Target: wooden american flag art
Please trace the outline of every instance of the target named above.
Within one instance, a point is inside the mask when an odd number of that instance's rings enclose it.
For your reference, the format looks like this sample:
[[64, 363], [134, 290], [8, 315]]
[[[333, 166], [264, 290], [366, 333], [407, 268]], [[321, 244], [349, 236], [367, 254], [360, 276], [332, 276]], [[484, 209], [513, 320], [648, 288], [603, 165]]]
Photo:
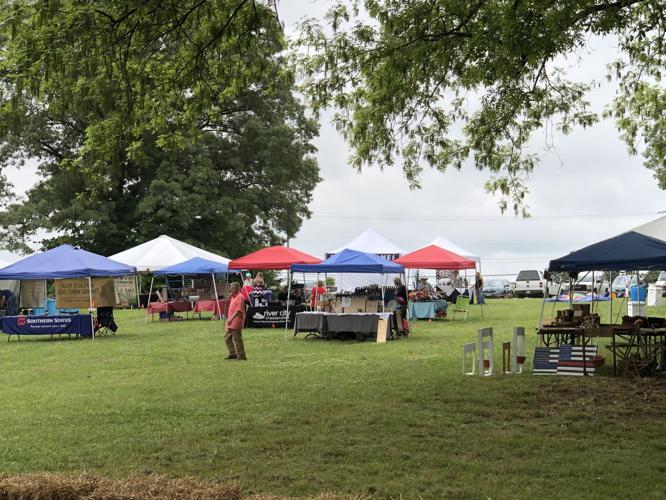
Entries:
[[597, 354], [597, 345], [584, 346], [561, 345], [558, 347], [551, 348], [547, 347], [536, 347], [534, 356], [532, 373], [536, 375], [566, 375], [573, 376], [594, 375], [595, 371], [595, 366], [592, 360]]

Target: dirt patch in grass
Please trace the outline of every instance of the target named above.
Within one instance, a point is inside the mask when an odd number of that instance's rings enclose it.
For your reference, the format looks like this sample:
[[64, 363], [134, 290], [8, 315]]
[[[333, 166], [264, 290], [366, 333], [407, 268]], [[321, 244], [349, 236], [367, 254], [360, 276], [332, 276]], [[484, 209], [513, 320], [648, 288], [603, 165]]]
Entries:
[[[204, 481], [189, 477], [174, 479], [159, 475], [132, 475], [125, 479], [111, 479], [91, 474], [67, 474], [41, 473], [37, 474], [14, 475], [0, 474], [0, 498], [10, 500], [137, 500], [165, 498], [184, 500], [239, 500], [243, 499], [262, 500], [279, 500], [287, 498], [279, 496], [245, 495], [237, 482]], [[328, 493], [323, 493], [313, 498], [317, 500], [335, 500], [340, 499], [361, 500], [364, 496], [339, 496]]]

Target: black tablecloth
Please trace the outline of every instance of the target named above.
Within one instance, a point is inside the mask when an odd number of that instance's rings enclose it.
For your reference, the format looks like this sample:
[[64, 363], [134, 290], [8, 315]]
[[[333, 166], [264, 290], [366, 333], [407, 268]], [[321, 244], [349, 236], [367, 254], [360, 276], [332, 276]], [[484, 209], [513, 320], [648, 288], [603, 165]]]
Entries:
[[[301, 332], [316, 332], [324, 336], [327, 336], [344, 333], [350, 333], [367, 337], [375, 336], [377, 332], [380, 315], [371, 313], [336, 314], [311, 312], [298, 313], [295, 319], [294, 334]], [[394, 329], [394, 320], [393, 315], [387, 315], [390, 323], [390, 328]]]

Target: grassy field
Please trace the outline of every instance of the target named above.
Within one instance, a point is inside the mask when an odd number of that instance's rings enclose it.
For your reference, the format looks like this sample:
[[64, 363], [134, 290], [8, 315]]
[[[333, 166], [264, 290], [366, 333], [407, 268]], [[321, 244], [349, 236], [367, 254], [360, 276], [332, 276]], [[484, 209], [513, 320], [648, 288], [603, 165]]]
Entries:
[[538, 299], [488, 301], [483, 319], [476, 305], [467, 321], [415, 322], [410, 339], [384, 344], [285, 339], [282, 330], [249, 330], [245, 335], [249, 362], [227, 361], [220, 321], [147, 322], [137, 311], [118, 312], [119, 336], [89, 341], [33, 339], [0, 343], [0, 422], [0, 469], [5, 473], [90, 471], [117, 479], [136, 472], [241, 482], [244, 494], [262, 493], [301, 496], [327, 491], [343, 494], [364, 494], [377, 497], [480, 498], [660, 497], [666, 495], [665, 384], [658, 380], [627, 381], [605, 376], [590, 378], [535, 377], [529, 374], [485, 378], [461, 376], [461, 344], [475, 340], [478, 327], [493, 326], [496, 338], [495, 361], [501, 365], [500, 342], [510, 338], [512, 326], [527, 326], [529, 359], [535, 340], [533, 333], [542, 304]]

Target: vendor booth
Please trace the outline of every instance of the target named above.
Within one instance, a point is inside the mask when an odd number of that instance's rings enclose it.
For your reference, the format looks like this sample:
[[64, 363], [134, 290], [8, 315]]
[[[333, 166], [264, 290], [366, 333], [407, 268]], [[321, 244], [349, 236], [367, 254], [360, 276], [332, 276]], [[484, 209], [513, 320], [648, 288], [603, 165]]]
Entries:
[[[350, 241], [343, 245], [331, 251], [326, 252], [327, 258], [344, 250], [348, 249], [370, 254], [375, 254], [387, 260], [392, 261], [406, 252], [403, 249], [372, 229], [367, 229]], [[373, 288], [378, 289], [376, 286], [384, 280], [384, 276], [374, 273], [341, 273], [334, 276], [338, 290], [343, 290], [361, 295], [367, 295], [365, 288], [373, 296]]]
[[[179, 289], [179, 297], [165, 302], [151, 302], [146, 309], [146, 313], [152, 316], [157, 312], [162, 317], [168, 319], [175, 312], [192, 312], [201, 315], [202, 312], [212, 312], [214, 318], [226, 316], [230, 302], [228, 298], [220, 297], [220, 293], [225, 296], [228, 294], [226, 277], [229, 273], [228, 264], [196, 257], [184, 262], [166, 267], [154, 272], [154, 276], [176, 276], [181, 277], [183, 286]], [[225, 282], [218, 285], [219, 275], [225, 276]], [[151, 281], [150, 292], [152, 292], [154, 277]], [[189, 283], [185, 283], [185, 277], [189, 277]]]
[[[349, 333], [359, 338], [363, 338], [371, 336], [375, 337], [380, 341], [386, 338], [394, 328], [394, 314], [384, 313], [385, 301], [384, 289], [387, 284], [384, 279], [381, 289], [381, 301], [374, 311], [369, 311], [365, 308], [360, 312], [353, 310], [351, 299], [340, 295], [336, 299], [329, 312], [321, 311], [297, 313], [294, 328], [294, 336], [299, 332], [314, 332], [325, 337], [331, 337]], [[378, 274], [386, 277], [391, 274], [401, 274], [405, 271], [402, 266], [371, 253], [366, 253], [349, 249], [345, 249], [330, 257], [320, 264], [308, 265], [292, 265], [292, 272], [313, 273], [318, 275], [332, 273]], [[352, 311], [344, 312], [346, 302]]]
[[[606, 346], [613, 356], [614, 373], [624, 374], [647, 375], [666, 372], [666, 321], [662, 318], [625, 314], [619, 323], [613, 316], [613, 300], [610, 296], [610, 318], [608, 323], [602, 322], [600, 315], [594, 312], [595, 299], [593, 294], [589, 304], [573, 304], [573, 293], [568, 310], [557, 310], [557, 317], [543, 318], [543, 310], [537, 330], [542, 346], [538, 349], [561, 350], [562, 346], [580, 346], [582, 353], [580, 360], [580, 374], [589, 375], [602, 360], [602, 356], [591, 357], [586, 353], [587, 345], [596, 352], [597, 346], [590, 345], [593, 339], [607, 338], [610, 343]], [[578, 272], [607, 272], [611, 273], [626, 270], [666, 270], [666, 216], [656, 220], [614, 237], [591, 245], [550, 262], [548, 271], [569, 273], [570, 279], [574, 279]], [[635, 298], [640, 301], [640, 289], [636, 288], [630, 292], [630, 300], [635, 291]], [[543, 353], [535, 352], [535, 364], [538, 355]]]
[[[113, 277], [131, 275], [135, 273], [135, 269], [102, 256], [65, 244], [47, 251], [33, 254], [0, 270], [0, 280], [40, 280], [55, 279], [56, 307], [77, 310], [81, 308], [113, 308], [115, 301]], [[11, 335], [38, 335], [49, 335], [66, 333], [95, 338], [94, 319], [92, 314], [54, 314], [46, 316], [27, 316], [4, 317], [1, 324], [3, 333]]]
[[[109, 258], [116, 261], [136, 268], [138, 273], [152, 273], [169, 266], [180, 264], [196, 257], [223, 264], [228, 265], [229, 259], [189, 244], [166, 235], [162, 235], [156, 238], [111, 256]], [[138, 289], [140, 284], [136, 283], [140, 306], [148, 308], [151, 298], [143, 291]], [[171, 298], [167, 296], [162, 298], [164, 303]], [[180, 304], [172, 307], [179, 308], [187, 306]]]
[[[461, 256], [455, 253], [435, 245], [429, 245], [410, 253], [406, 254], [395, 260], [395, 263], [401, 264], [407, 269], [452, 270], [458, 270], [475, 269], [476, 263], [472, 260]], [[426, 295], [415, 294], [415, 300], [409, 300], [408, 310], [410, 319], [421, 318], [421, 319], [437, 317], [439, 311], [446, 313], [448, 306], [447, 302], [441, 299]]]
[[246, 314], [246, 327], [258, 328], [284, 326], [285, 330], [293, 326], [296, 313], [304, 310], [306, 306], [291, 304], [291, 267], [295, 264], [315, 264], [322, 261], [318, 258], [290, 247], [275, 246], [259, 250], [229, 262], [229, 268], [240, 270], [287, 270], [287, 294], [286, 304], [279, 302], [272, 302], [268, 304], [259, 306], [250, 305]]

